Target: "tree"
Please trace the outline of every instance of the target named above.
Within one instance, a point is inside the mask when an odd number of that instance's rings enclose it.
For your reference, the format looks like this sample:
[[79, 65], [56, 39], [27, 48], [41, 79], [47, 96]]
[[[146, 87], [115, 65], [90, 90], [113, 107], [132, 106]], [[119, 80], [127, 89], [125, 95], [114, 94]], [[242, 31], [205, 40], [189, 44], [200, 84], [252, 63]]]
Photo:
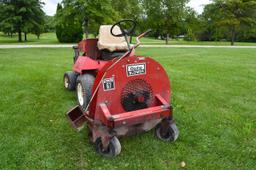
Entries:
[[210, 3], [212, 4], [205, 5], [203, 13], [199, 16], [200, 24], [201, 22], [201, 27], [197, 36], [198, 36], [198, 39], [204, 41], [217, 41], [226, 37], [225, 36], [226, 29], [220, 26], [219, 23], [219, 22], [222, 18], [223, 17], [218, 6], [214, 3]]
[[186, 34], [185, 40], [189, 41], [193, 41], [197, 39], [196, 36], [202, 27], [200, 26], [202, 25], [196, 12], [192, 9], [188, 7], [187, 7], [185, 11], [185, 14], [184, 19], [185, 17], [184, 23], [185, 23], [183, 27], [183, 33], [181, 34]]
[[129, 0], [115, 1], [113, 0], [112, 7], [113, 5], [114, 10], [118, 12], [118, 16], [120, 16], [116, 19], [132, 19], [137, 20], [141, 15], [143, 9], [142, 8], [142, 4], [141, 6], [140, 0]]
[[56, 25], [54, 16], [47, 16], [46, 14], [45, 18], [44, 31], [45, 32], [55, 32], [55, 29]]
[[81, 20], [77, 17], [76, 13], [70, 5], [71, 4], [65, 4], [64, 2], [64, 6], [63, 8], [61, 4], [58, 4], [57, 9], [56, 16], [56, 34], [59, 41], [60, 42], [64, 42], [68, 43], [73, 42], [79, 42], [83, 37], [83, 33]]
[[189, 0], [178, 0], [180, 1], [174, 0], [143, 0], [143, 2], [146, 18], [147, 18], [148, 26], [152, 28], [156, 32], [160, 35], [165, 35], [166, 43], [167, 44], [168, 44], [170, 35], [172, 37], [173, 37], [179, 33], [184, 22], [185, 6], [187, 1]]
[[[118, 16], [118, 12], [114, 10], [114, 9], [112, 5], [113, 4], [117, 2], [113, 0], [93, 0], [95, 1], [89, 0], [76, 0], [75, 2], [73, 1], [75, 5], [75, 9], [79, 14], [82, 17], [80, 18], [83, 22], [84, 31], [87, 39], [89, 35], [89, 32], [93, 34], [94, 34], [95, 37], [97, 35], [99, 26], [103, 24], [110, 24], [114, 22]], [[67, 0], [65, 1], [70, 1], [68, 0]]]
[[14, 31], [18, 33], [18, 41], [21, 42], [22, 40], [22, 32], [26, 33], [25, 34], [25, 41], [26, 39], [26, 34], [34, 27], [38, 25], [39, 26], [40, 25], [41, 26], [43, 22], [42, 23], [44, 13], [42, 9], [42, 5], [43, 3], [39, 0], [2, 0], [0, 1], [1, 7], [1, 11], [2, 19], [0, 23], [0, 26], [6, 28], [4, 29], [10, 28], [11, 32], [15, 32]]
[[[115, 3], [114, 0], [93, 0], [95, 1], [89, 0], [63, 0], [62, 3], [63, 7], [60, 13], [59, 14], [61, 15], [56, 15], [57, 24], [62, 25], [63, 18], [65, 18], [65, 22], [69, 21], [69, 19], [73, 20], [75, 24], [83, 26], [85, 34], [87, 39], [89, 35], [89, 33], [94, 35], [95, 36], [97, 35], [99, 26], [103, 24], [110, 24], [114, 22], [118, 16], [118, 12], [111, 6]], [[56, 26], [56, 28], [58, 27], [60, 26]]]
[[240, 28], [245, 27], [249, 27], [254, 24], [255, 24], [256, 10], [256, 1], [254, 0], [215, 0], [216, 5], [219, 7], [222, 17], [220, 18], [219, 25], [226, 27], [230, 30], [230, 33], [231, 45], [234, 45], [237, 33], [240, 31]]
[[58, 3], [57, 5], [56, 16], [55, 14], [55, 19], [57, 22], [55, 26], [56, 26], [56, 35], [58, 40], [61, 41], [62, 32], [63, 30], [62, 24], [62, 20], [61, 16], [62, 17], [61, 13], [62, 9], [63, 9], [61, 4]]

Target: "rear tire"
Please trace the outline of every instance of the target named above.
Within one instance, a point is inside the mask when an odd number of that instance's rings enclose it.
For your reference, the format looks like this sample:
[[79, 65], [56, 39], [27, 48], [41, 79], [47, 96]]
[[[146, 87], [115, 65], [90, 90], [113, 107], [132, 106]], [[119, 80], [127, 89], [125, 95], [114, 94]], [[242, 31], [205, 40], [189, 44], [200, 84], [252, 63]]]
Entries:
[[82, 111], [86, 111], [87, 106], [91, 98], [92, 92], [92, 88], [94, 83], [95, 77], [93, 75], [89, 74], [82, 74], [84, 75], [80, 75], [77, 79], [76, 86], [77, 96], [77, 100], [80, 107]]
[[114, 136], [109, 142], [109, 144], [107, 150], [105, 150], [104, 152], [102, 143], [101, 138], [98, 138], [95, 143], [96, 151], [103, 156], [111, 158], [112, 157], [114, 157], [120, 154], [121, 152], [121, 145], [117, 137]]
[[72, 71], [69, 71], [65, 73], [63, 79], [64, 87], [68, 90], [70, 91], [75, 90], [76, 86], [77, 73], [76, 75], [76, 73]]

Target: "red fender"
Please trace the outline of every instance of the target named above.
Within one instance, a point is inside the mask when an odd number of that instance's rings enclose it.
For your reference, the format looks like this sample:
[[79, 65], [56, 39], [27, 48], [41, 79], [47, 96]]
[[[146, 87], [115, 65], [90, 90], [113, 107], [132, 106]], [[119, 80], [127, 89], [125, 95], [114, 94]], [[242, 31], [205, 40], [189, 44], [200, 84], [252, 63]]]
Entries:
[[102, 69], [105, 65], [107, 62], [108, 61], [94, 60], [86, 56], [79, 56], [73, 67], [73, 71], [74, 71], [81, 74], [84, 72], [82, 71], [91, 70], [97, 70], [97, 71]]

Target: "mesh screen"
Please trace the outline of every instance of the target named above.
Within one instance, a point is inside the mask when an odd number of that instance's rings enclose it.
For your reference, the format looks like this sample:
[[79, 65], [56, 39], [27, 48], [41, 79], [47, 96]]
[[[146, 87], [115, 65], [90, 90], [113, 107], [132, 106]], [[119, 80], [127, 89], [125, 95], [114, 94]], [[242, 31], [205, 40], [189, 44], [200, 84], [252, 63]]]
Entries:
[[128, 82], [122, 91], [121, 98], [121, 102], [123, 107], [125, 111], [132, 111], [142, 109], [149, 107], [152, 102], [153, 98], [153, 94], [151, 86], [144, 80], [142, 79], [136, 79]]

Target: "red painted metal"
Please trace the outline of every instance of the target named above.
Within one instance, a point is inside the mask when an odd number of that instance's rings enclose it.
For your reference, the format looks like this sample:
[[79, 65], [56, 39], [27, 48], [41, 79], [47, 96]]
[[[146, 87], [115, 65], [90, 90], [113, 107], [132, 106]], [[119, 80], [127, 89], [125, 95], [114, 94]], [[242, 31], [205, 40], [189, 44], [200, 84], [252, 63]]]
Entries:
[[93, 70], [98, 70], [102, 69], [107, 62], [105, 61], [95, 60], [87, 56], [79, 56], [77, 60], [73, 67], [73, 71], [74, 71], [81, 74], [86, 71]]
[[100, 106], [101, 112], [104, 117], [103, 118], [101, 121], [105, 124], [113, 128], [116, 127], [125, 126], [129, 126], [139, 124], [149, 120], [163, 118], [168, 117], [172, 114], [172, 110], [170, 110], [170, 105], [159, 95], [157, 95], [156, 98], [160, 97], [161, 98], [160, 100], [158, 99], [161, 103], [161, 105], [148, 108], [134, 111], [121, 113], [119, 114], [112, 115], [109, 110], [106, 104], [105, 103], [101, 103]]
[[97, 45], [98, 39], [85, 39], [87, 40], [82, 40], [78, 45], [78, 47], [79, 51], [83, 53], [84, 56], [87, 56], [93, 59], [99, 59], [100, 55], [100, 51], [98, 50]]
[[[165, 116], [166, 117], [171, 116], [171, 111], [165, 108], [161, 109], [158, 106], [162, 105], [162, 107], [167, 105], [169, 106], [171, 94], [169, 79], [166, 73], [161, 65], [151, 58], [147, 58], [139, 56], [130, 56], [122, 60], [111, 69], [103, 74], [101, 72], [105, 67], [109, 67], [109, 64], [106, 64], [104, 68], [100, 71], [96, 79], [95, 86], [100, 85], [96, 96], [91, 105], [89, 109], [89, 116], [95, 120], [99, 120], [108, 126], [114, 126], [119, 124], [113, 124], [113, 121], [106, 118], [111, 116], [115, 119], [115, 115], [129, 114], [131, 118], [129, 120], [130, 124], [134, 124], [131, 122], [139, 122], [135, 120], [140, 117], [141, 122], [146, 120], [153, 115], [153, 117], [157, 118]], [[139, 110], [134, 112], [130, 112], [126, 113], [121, 104], [121, 94], [123, 89], [128, 82], [137, 79], [141, 79], [146, 81], [151, 87], [154, 94], [156, 95], [148, 110]], [[141, 64], [139, 63], [146, 64], [146, 74], [133, 76], [127, 76], [127, 66], [134, 64]], [[105, 75], [105, 78], [114, 78], [115, 82], [115, 90], [106, 91], [103, 89], [103, 85], [101, 81], [102, 77], [98, 77]], [[139, 112], [147, 112], [147, 114], [139, 114]], [[140, 115], [137, 117], [133, 115]], [[150, 109], [152, 106], [153, 110]], [[155, 112], [157, 114], [152, 114]]]
[[[67, 115], [70, 121], [75, 128], [80, 128], [82, 122], [87, 121], [88, 124], [92, 133], [92, 141], [95, 142], [97, 138], [107, 139], [114, 135], [128, 134], [128, 131], [137, 131], [139, 126], [143, 129], [150, 130], [158, 123], [165, 118], [169, 118], [172, 117], [172, 109], [170, 104], [171, 94], [171, 89], [168, 76], [162, 66], [157, 62], [151, 58], [142, 56], [135, 56], [135, 47], [139, 46], [140, 42], [135, 45], [131, 52], [125, 54], [127, 55], [125, 56], [108, 61], [101, 61], [100, 53], [97, 47], [97, 39], [87, 39], [79, 43], [79, 50], [84, 55], [79, 57], [73, 67], [74, 72], [81, 74], [91, 70], [96, 70], [96, 77], [93, 88], [92, 94], [93, 94], [87, 111], [83, 113], [78, 106], [71, 110]], [[150, 86], [153, 95], [152, 100], [147, 108], [128, 112], [124, 110], [121, 101], [121, 95], [124, 88], [126, 87], [127, 83], [138, 79], [147, 82]], [[145, 73], [134, 75], [129, 75], [127, 72], [128, 66], [135, 65], [139, 65], [137, 64], [145, 65]], [[109, 90], [104, 89], [103, 81], [106, 79], [114, 79], [114, 87]], [[144, 101], [144, 98], [140, 97], [139, 100]], [[145, 128], [147, 121], [149, 126]], [[112, 134], [113, 130], [118, 134]], [[137, 40], [143, 36], [143, 33]]]

